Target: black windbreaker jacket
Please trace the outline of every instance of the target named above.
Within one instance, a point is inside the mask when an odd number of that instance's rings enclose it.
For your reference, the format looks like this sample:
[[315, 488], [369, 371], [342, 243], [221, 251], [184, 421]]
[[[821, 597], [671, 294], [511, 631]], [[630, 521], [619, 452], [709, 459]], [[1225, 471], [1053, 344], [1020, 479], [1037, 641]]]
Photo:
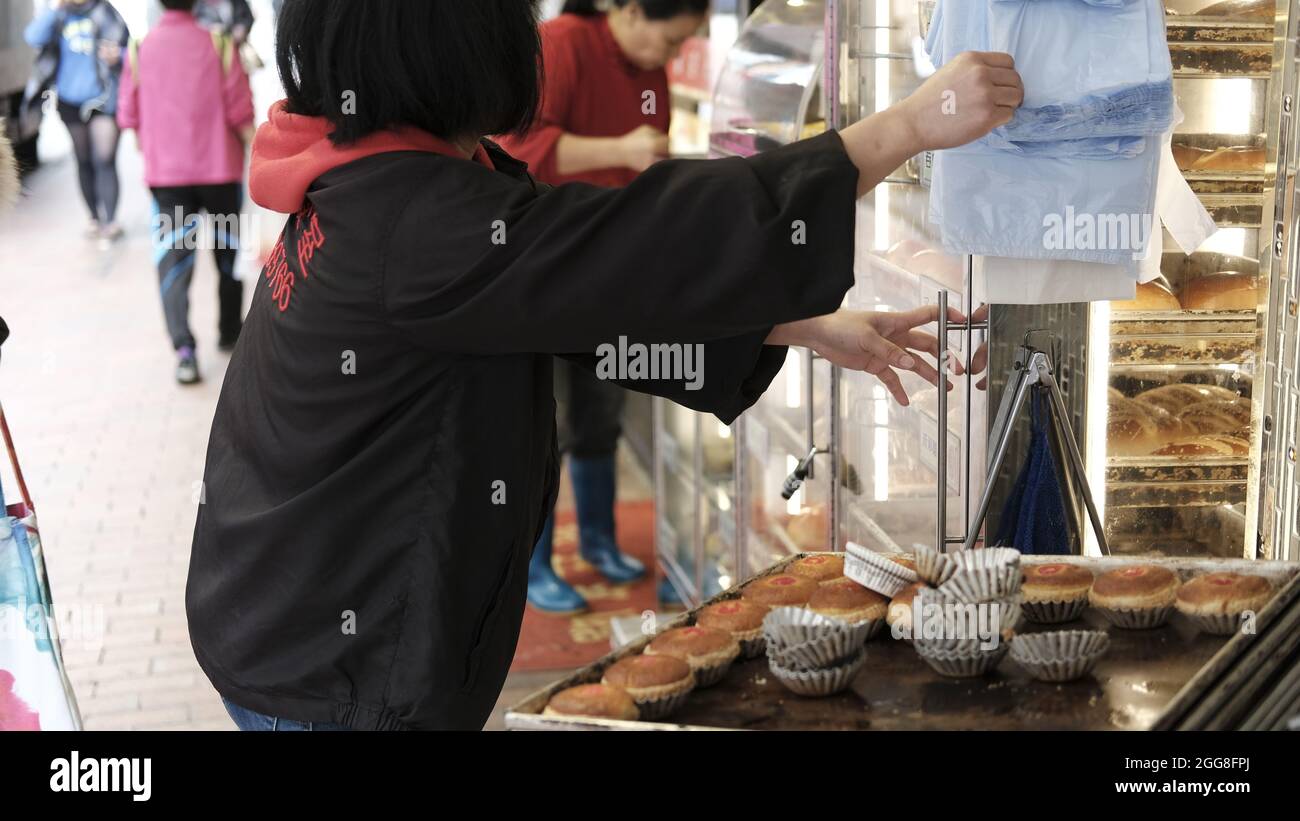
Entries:
[[524, 609], [529, 555], [556, 494], [558, 476], [551, 369], [553, 354], [595, 367], [597, 346], [619, 342], [703, 343], [704, 384], [697, 391], [667, 379], [621, 383], [732, 420], [760, 395], [783, 363], [785, 350], [762, 344], [774, 324], [834, 312], [852, 283], [856, 172], [835, 132], [754, 158], [661, 162], [625, 189], [539, 185], [518, 162], [485, 141], [493, 167], [426, 151], [392, 150], [343, 163], [313, 178], [258, 282], [249, 317], [227, 372], [211, 432], [186, 594], [191, 640], [202, 668], [222, 695], [248, 709], [291, 720], [339, 722], [357, 729], [481, 728], [495, 704], [515, 651]]

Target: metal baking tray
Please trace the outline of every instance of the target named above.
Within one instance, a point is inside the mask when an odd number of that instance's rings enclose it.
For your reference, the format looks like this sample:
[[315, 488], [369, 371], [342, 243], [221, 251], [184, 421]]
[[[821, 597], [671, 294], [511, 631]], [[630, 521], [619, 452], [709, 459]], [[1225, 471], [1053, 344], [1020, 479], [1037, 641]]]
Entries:
[[[541, 715], [552, 694], [569, 687], [599, 681], [604, 669], [621, 658], [641, 652], [651, 637], [643, 638], [539, 690], [507, 711], [506, 728], [523, 730], [676, 730], [1059, 729], [1148, 729], [1156, 724], [1171, 701], [1189, 702], [1247, 647], [1253, 637], [1238, 635], [1230, 639], [1198, 633], [1177, 614], [1165, 627], [1146, 631], [1110, 630], [1111, 649], [1089, 678], [1067, 684], [1042, 683], [1028, 678], [1008, 656], [991, 676], [954, 680], [936, 675], [905, 641], [895, 641], [885, 632], [867, 645], [868, 660], [848, 691], [826, 698], [803, 698], [790, 693], [769, 673], [766, 658], [737, 662], [720, 684], [694, 692], [671, 721], [643, 722]], [[1026, 556], [1023, 563], [1060, 562], [1078, 563], [1096, 572], [1141, 562], [1168, 566], [1184, 577], [1216, 570], [1247, 571], [1271, 577], [1277, 586], [1295, 588], [1300, 564], [1229, 559], [1160, 559]], [[1072, 625], [1103, 629], [1098, 614], [1087, 610], [1083, 620]], [[673, 619], [664, 628], [693, 624], [698, 608]], [[775, 574], [804, 553], [779, 562], [754, 578]], [[1272, 602], [1260, 612], [1259, 623], [1266, 626], [1278, 609]], [[739, 596], [739, 586], [714, 597], [705, 605]], [[1030, 624], [1024, 632], [1053, 629]]]

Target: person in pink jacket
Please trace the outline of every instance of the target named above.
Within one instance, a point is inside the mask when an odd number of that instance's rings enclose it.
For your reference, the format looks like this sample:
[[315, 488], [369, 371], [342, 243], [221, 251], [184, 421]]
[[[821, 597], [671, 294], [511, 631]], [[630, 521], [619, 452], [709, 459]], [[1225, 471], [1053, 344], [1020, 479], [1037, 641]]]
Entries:
[[[191, 16], [194, 0], [161, 0], [166, 10], [159, 24], [138, 44], [130, 47], [120, 84], [117, 117], [121, 129], [135, 129], [145, 162], [145, 180], [154, 197], [153, 237], [164, 317], [178, 360], [175, 378], [184, 385], [199, 381], [195, 339], [188, 324], [189, 292], [198, 247], [212, 247], [219, 275], [219, 349], [232, 351], [241, 329], [242, 285], [235, 275], [243, 192], [245, 145], [251, 141], [254, 113], [250, 84], [230, 39], [201, 28]], [[205, 232], [200, 211], [209, 214]]]

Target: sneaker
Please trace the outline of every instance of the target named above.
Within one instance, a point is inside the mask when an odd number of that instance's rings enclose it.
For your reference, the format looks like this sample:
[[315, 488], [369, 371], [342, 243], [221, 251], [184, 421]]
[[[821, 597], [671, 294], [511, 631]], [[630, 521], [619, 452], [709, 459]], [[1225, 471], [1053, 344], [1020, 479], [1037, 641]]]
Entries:
[[123, 236], [124, 232], [120, 225], [114, 223], [103, 226], [99, 233], [98, 246], [101, 251], [106, 251], [111, 250], [115, 242]]
[[88, 223], [84, 233], [84, 236], [88, 239], [99, 239], [102, 235], [102, 227], [98, 221], [93, 220]]
[[194, 384], [200, 381], [200, 375], [198, 370], [196, 357], [193, 348], [185, 347], [178, 350], [178, 362], [175, 373], [178, 383], [185, 385]]

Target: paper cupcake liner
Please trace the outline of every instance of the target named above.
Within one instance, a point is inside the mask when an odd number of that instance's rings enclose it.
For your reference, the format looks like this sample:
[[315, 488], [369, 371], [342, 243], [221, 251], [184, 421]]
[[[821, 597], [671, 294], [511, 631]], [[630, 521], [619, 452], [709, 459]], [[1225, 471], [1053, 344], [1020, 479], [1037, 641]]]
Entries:
[[688, 690], [658, 699], [644, 700], [636, 700], [636, 705], [639, 711], [641, 720], [648, 721], [654, 721], [667, 717], [680, 708], [687, 700], [692, 690]]
[[1063, 601], [1023, 602], [1022, 609], [1025, 618], [1032, 622], [1043, 624], [1055, 624], [1073, 621], [1081, 617], [1088, 604], [1086, 597], [1081, 597], [1073, 601]]
[[758, 638], [750, 639], [745, 639], [740, 641], [741, 651], [741, 657], [747, 659], [757, 658], [764, 655], [767, 643], [765, 637], [759, 636]]
[[1152, 629], [1164, 625], [1168, 620], [1174, 608], [1173, 603], [1155, 608], [1131, 609], [1096, 608], [1106, 620], [1116, 627], [1123, 629]]
[[734, 659], [704, 667], [692, 667], [696, 680], [696, 688], [703, 688], [715, 685], [724, 678]]
[[1006, 567], [1019, 567], [1021, 556], [1020, 552], [1012, 548], [1000, 547], [994, 547], [959, 551], [951, 555], [958, 565], [959, 571], [991, 569], [998, 569]]
[[1241, 613], [1233, 614], [1195, 615], [1183, 614], [1200, 630], [1209, 634], [1223, 636], [1231, 636], [1241, 629]]
[[984, 675], [996, 668], [1009, 651], [1009, 643], [1001, 641], [996, 649], [974, 653], [967, 653], [917, 648], [918, 655], [936, 672], [946, 677], [974, 677]]
[[[934, 650], [952, 651], [960, 649], [973, 650], [986, 643], [986, 639], [975, 636], [958, 636], [959, 632], [970, 634], [971, 630], [966, 629], [969, 623], [964, 621], [965, 616], [952, 612], [950, 607], [968, 608], [972, 606], [978, 608], [998, 607], [998, 623], [996, 629], [999, 635], [1015, 630], [1019, 623], [1021, 615], [1021, 605], [1018, 598], [978, 603], [963, 602], [945, 594], [941, 590], [926, 590], [919, 592], [918, 599], [924, 621], [927, 608], [934, 606], [943, 607], [944, 619], [943, 636], [926, 638], [925, 624], [912, 626], [913, 642]], [[982, 624], [986, 624], [991, 615], [981, 614], [977, 608], [973, 627], [977, 629]], [[1007, 642], [1003, 639], [999, 639], [1000, 645]]]
[[833, 619], [825, 619], [826, 623], [818, 626], [820, 632], [811, 639], [799, 642], [786, 642], [775, 636], [769, 636], [767, 652], [770, 659], [776, 660], [781, 666], [808, 669], [830, 668], [841, 664], [861, 651], [869, 636], [879, 629], [879, 620], [870, 620], [852, 624]]
[[921, 580], [932, 586], [936, 587], [943, 584], [956, 573], [959, 567], [955, 559], [948, 555], [927, 547], [917, 547], [914, 554], [916, 566], [916, 571]]
[[810, 671], [800, 671], [784, 668], [774, 663], [769, 664], [771, 671], [786, 688], [799, 695], [814, 697], [828, 696], [842, 691], [848, 687], [865, 662], [866, 655], [864, 651], [846, 663], [830, 669]]
[[1017, 636], [1012, 640], [1010, 651], [1012, 658], [1035, 679], [1052, 682], [1063, 682], [1081, 678], [1089, 673], [1109, 649], [1110, 639], [1106, 633], [1099, 631], [1074, 630], [1070, 631], [1056, 631]]
[[819, 639], [835, 629], [842, 623], [802, 607], [787, 606], [773, 609], [765, 617], [763, 623], [763, 634], [769, 644], [780, 646], [800, 644]]
[[850, 543], [845, 558], [845, 576], [866, 587], [889, 598], [894, 596], [908, 585], [920, 580], [916, 572], [875, 552]]
[[940, 591], [961, 601], [969, 603], [990, 602], [996, 600], [1018, 595], [1021, 590], [1023, 579], [1019, 566], [1006, 565], [992, 568], [972, 568], [958, 571], [943, 584], [938, 587]]

